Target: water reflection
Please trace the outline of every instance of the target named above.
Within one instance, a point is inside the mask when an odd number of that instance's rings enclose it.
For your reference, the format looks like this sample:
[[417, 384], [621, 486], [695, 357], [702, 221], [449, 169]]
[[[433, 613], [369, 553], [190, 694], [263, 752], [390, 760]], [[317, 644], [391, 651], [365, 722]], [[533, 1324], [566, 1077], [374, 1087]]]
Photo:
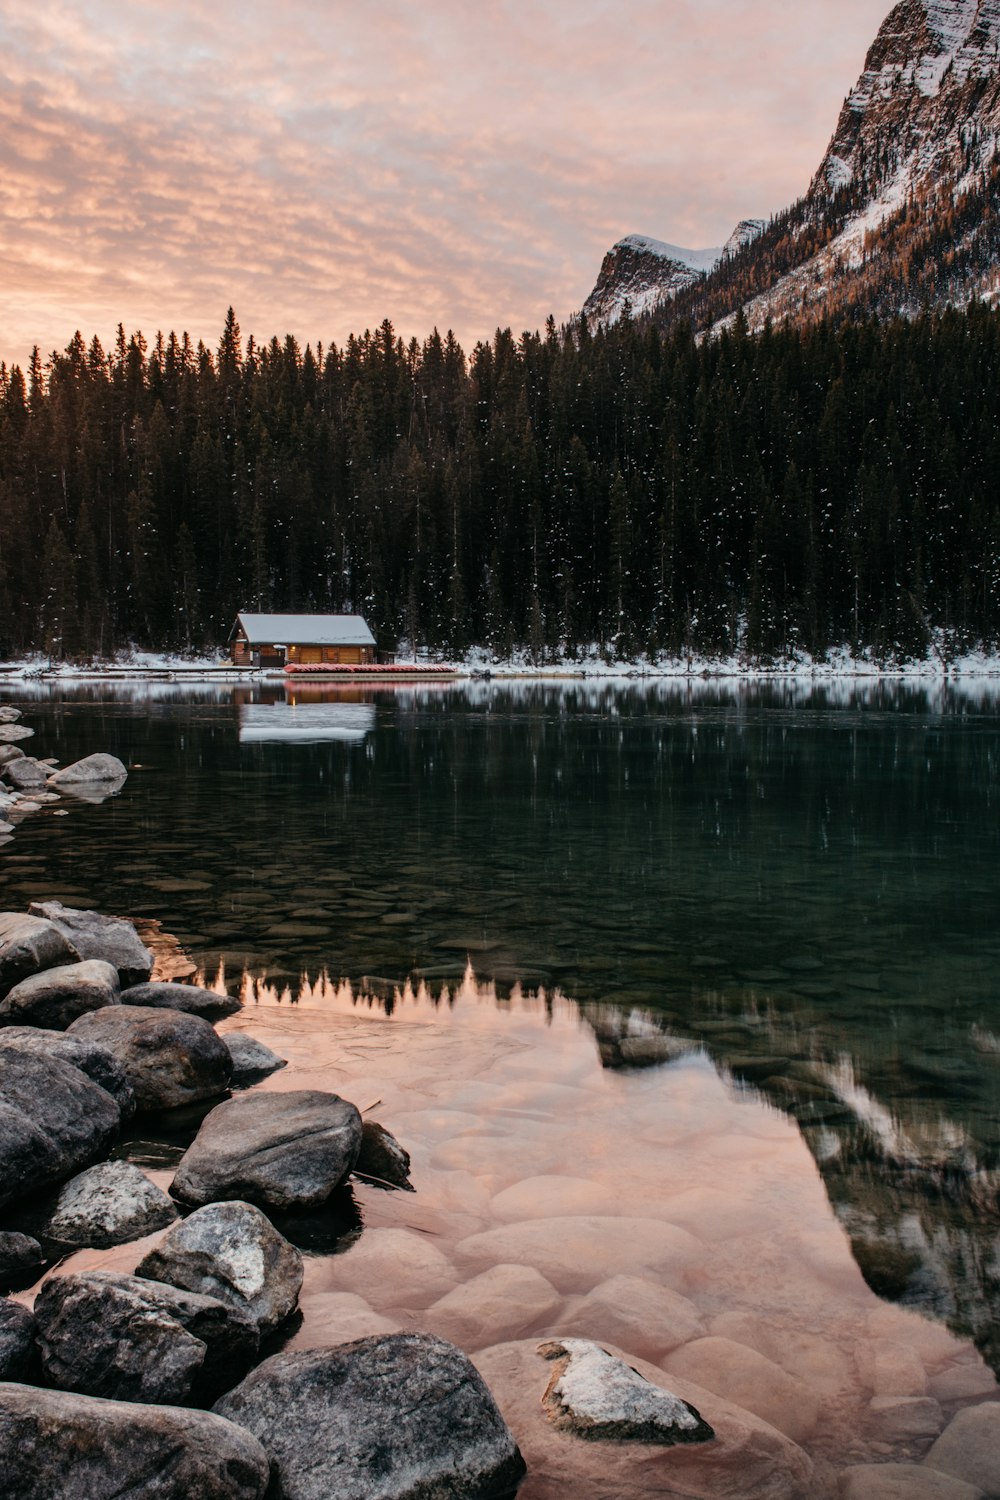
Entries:
[[376, 711], [371, 704], [344, 702], [306, 702], [291, 694], [287, 700], [273, 703], [240, 703], [239, 708], [239, 737], [241, 744], [285, 742], [289, 743], [312, 744], [335, 741], [358, 745], [375, 729]]

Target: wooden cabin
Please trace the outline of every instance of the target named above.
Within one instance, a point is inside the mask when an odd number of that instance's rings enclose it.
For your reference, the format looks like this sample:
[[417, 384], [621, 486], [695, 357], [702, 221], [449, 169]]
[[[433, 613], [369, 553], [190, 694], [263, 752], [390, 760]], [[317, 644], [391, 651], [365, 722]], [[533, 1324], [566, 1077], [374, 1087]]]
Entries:
[[283, 669], [287, 666], [368, 665], [376, 661], [376, 642], [365, 621], [358, 615], [312, 615], [239, 613], [229, 639], [233, 665], [246, 668]]

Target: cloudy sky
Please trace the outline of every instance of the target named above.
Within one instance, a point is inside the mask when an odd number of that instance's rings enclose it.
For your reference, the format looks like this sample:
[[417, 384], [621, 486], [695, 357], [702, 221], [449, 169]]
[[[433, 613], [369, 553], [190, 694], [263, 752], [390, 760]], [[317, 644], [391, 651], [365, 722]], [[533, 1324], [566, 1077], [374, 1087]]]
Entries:
[[62, 348], [76, 329], [108, 339], [118, 321], [152, 334], [173, 327], [214, 343], [231, 302], [245, 331], [338, 341], [389, 316], [403, 335], [452, 326], [467, 349], [499, 325], [538, 328], [550, 311], [560, 320], [580, 307], [612, 242], [636, 231], [692, 247], [722, 243], [740, 217], [769, 215], [805, 190], [890, 0], [398, 0], [2, 0], [0, 7], [0, 359], [24, 361], [32, 343]]

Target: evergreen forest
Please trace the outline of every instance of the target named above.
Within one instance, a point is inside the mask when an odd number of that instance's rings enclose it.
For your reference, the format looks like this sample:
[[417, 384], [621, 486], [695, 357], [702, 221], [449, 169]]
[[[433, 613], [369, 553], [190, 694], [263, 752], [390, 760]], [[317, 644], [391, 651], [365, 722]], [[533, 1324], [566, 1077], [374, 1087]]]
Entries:
[[451, 335], [404, 343], [388, 323], [340, 346], [244, 342], [231, 310], [216, 349], [173, 334], [148, 342], [121, 329], [112, 351], [77, 334], [64, 352], [0, 372], [0, 657], [40, 650], [54, 658], [102, 658], [127, 647], [190, 649], [224, 647], [238, 609], [362, 613], [385, 652], [417, 648], [454, 656], [478, 645], [501, 658], [521, 649], [536, 662], [597, 647], [608, 657], [736, 653], [759, 661], [842, 646], [886, 659], [1000, 644], [1000, 315], [979, 304], [904, 321], [816, 322], [749, 333], [741, 316], [729, 331], [700, 339], [682, 318], [666, 328], [628, 319], [598, 332], [581, 323], [516, 337], [504, 330], [466, 355]]

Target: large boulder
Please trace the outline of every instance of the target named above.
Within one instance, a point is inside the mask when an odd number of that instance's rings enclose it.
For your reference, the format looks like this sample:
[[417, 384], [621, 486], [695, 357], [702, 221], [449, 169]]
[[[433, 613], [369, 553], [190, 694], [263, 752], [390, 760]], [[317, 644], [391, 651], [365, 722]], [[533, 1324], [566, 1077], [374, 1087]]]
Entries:
[[232, 1064], [228, 1050], [207, 1020], [173, 1010], [120, 1005], [83, 1016], [69, 1028], [69, 1036], [102, 1046], [116, 1057], [132, 1086], [139, 1112], [156, 1112], [188, 1105], [223, 1094], [229, 1086]]
[[33, 737], [35, 731], [28, 726], [0, 721], [0, 743], [11, 744]]
[[105, 1155], [116, 1138], [120, 1124], [120, 1110], [111, 1096], [76, 1068], [57, 1058], [4, 1050], [0, 1059], [0, 1205], [61, 1181]]
[[180, 1162], [170, 1191], [183, 1201], [199, 1205], [227, 1199], [245, 1200], [267, 1208], [290, 1209], [317, 1206], [325, 1202], [352, 1171], [360, 1148], [362, 1124], [357, 1107], [334, 1094], [317, 1091], [248, 1094], [219, 1105], [205, 1119], [194, 1142]]
[[62, 1186], [54, 1209], [44, 1229], [45, 1236], [66, 1245], [103, 1249], [130, 1242], [176, 1223], [178, 1215], [173, 1202], [139, 1168], [130, 1162], [115, 1160], [94, 1165]]
[[1000, 1495], [1000, 1403], [990, 1402], [960, 1410], [926, 1455], [925, 1463], [929, 1468], [941, 1471], [980, 1489], [991, 1497]]
[[247, 1432], [218, 1417], [205, 1412], [123, 1403], [0, 1383], [0, 1494], [23, 1500], [262, 1500], [269, 1482], [269, 1462], [258, 1442]]
[[0, 912], [0, 998], [21, 981], [29, 976], [50, 968], [76, 962], [81, 957], [73, 945], [51, 922], [14, 912]]
[[122, 1004], [150, 1008], [168, 1008], [202, 1017], [211, 1021], [220, 1019], [238, 1012], [242, 1008], [240, 1000], [193, 985], [168, 982], [145, 982], [133, 984], [122, 993]]
[[264, 1337], [285, 1322], [296, 1308], [303, 1279], [303, 1260], [300, 1252], [281, 1235], [258, 1208], [239, 1201], [211, 1204], [199, 1209], [181, 1222], [139, 1263], [135, 1274], [232, 1304], [253, 1318]]
[[104, 753], [93, 754], [54, 773], [49, 779], [50, 785], [69, 790], [77, 786], [99, 785], [104, 788], [123, 785], [128, 775], [126, 766], [115, 756]]
[[37, 1339], [46, 1380], [57, 1388], [110, 1399], [159, 1404], [210, 1401], [244, 1375], [258, 1351], [259, 1333], [253, 1319], [230, 1304], [118, 1272], [93, 1272], [48, 1277], [35, 1300]]
[[148, 980], [153, 966], [153, 955], [142, 943], [133, 923], [123, 918], [106, 916], [95, 911], [68, 908], [57, 901], [31, 903], [29, 914], [49, 920], [62, 931], [84, 959], [102, 959], [117, 967], [121, 987], [133, 986]]
[[526, 1470], [521, 1455], [487, 1387], [466, 1356], [453, 1346], [426, 1334], [400, 1334], [366, 1339], [332, 1348], [276, 1355], [216, 1404], [215, 1411], [253, 1432], [270, 1455], [276, 1471], [275, 1495], [283, 1500], [438, 1500], [500, 1500], [514, 1493]]
[[35, 1321], [28, 1309], [10, 1299], [0, 1299], [0, 1381], [28, 1381], [33, 1373], [36, 1359], [34, 1341]]
[[16, 746], [10, 745], [0, 745], [0, 774], [6, 766], [16, 760], [25, 758], [24, 752]]
[[240, 1032], [228, 1032], [224, 1038], [233, 1061], [232, 1086], [246, 1086], [269, 1076], [287, 1065], [287, 1060], [280, 1057], [255, 1038]]
[[52, 968], [27, 977], [11, 988], [0, 1002], [0, 1025], [33, 1025], [59, 1031], [65, 1030], [79, 1017], [90, 1012], [119, 1004], [119, 982], [117, 970], [110, 964], [98, 959]]
[[36, 1027], [9, 1026], [0, 1028], [0, 1049], [9, 1049], [57, 1058], [77, 1068], [112, 1096], [119, 1107], [123, 1123], [132, 1119], [136, 1109], [134, 1092], [120, 1063], [106, 1048], [62, 1032]]
[[31, 756], [19, 755], [18, 757], [8, 760], [0, 772], [4, 779], [17, 791], [43, 790], [48, 782], [50, 768]]

